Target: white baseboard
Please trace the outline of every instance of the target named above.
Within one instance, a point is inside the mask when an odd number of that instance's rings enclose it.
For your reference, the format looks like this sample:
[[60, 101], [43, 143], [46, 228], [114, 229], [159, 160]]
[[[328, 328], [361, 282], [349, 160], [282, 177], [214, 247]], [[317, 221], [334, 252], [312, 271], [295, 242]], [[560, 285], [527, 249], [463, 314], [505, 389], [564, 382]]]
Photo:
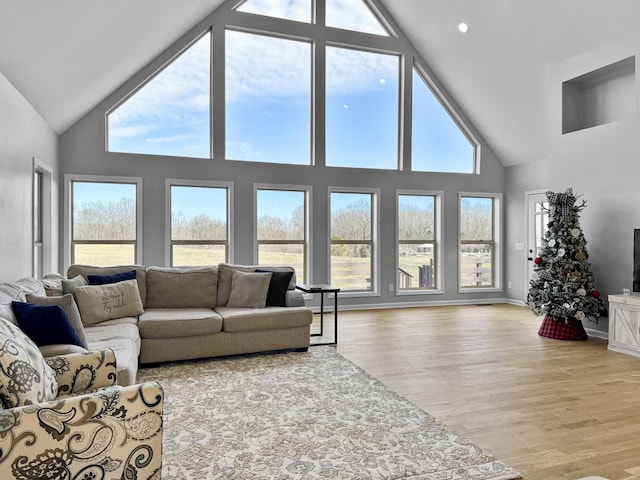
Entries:
[[[439, 306], [460, 306], [483, 305], [506, 303], [510, 303], [507, 299], [501, 298], [494, 298], [491, 299], [448, 300], [438, 301], [388, 303], [380, 303], [354, 304], [346, 305], [339, 302], [338, 311], [367, 310], [405, 308]], [[333, 301], [324, 303], [324, 313], [333, 312]], [[317, 314], [320, 310], [319, 306], [311, 306], [312, 310]], [[517, 306], [524, 306], [523, 304]]]

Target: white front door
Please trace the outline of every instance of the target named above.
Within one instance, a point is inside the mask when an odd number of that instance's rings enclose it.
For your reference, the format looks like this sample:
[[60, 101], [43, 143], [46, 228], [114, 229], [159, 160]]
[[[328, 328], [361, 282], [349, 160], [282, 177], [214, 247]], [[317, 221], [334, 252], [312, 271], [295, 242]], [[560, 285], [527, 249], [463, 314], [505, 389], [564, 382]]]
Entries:
[[538, 255], [543, 245], [543, 241], [549, 219], [548, 206], [549, 206], [546, 194], [546, 191], [536, 191], [532, 192], [526, 192], [527, 218], [527, 241], [526, 250], [527, 254], [526, 259], [526, 271], [525, 302], [533, 272], [534, 260]]

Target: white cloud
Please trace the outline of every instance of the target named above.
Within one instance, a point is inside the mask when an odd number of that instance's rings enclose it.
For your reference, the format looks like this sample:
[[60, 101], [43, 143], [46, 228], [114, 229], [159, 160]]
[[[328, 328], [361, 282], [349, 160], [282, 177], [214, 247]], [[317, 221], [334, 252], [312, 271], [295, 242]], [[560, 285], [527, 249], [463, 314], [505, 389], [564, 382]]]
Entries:
[[311, 0], [247, 0], [236, 10], [251, 13], [265, 15], [292, 20], [300, 21], [309, 23], [311, 18]]

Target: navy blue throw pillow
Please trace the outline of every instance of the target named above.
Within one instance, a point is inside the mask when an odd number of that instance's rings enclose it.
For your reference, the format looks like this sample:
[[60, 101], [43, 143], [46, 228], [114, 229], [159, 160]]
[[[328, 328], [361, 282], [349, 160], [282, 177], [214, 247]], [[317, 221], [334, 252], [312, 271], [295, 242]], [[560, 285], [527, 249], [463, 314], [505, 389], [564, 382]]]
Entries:
[[136, 279], [136, 270], [129, 271], [110, 275], [88, 275], [87, 278], [89, 285], [102, 285], [115, 283], [128, 280]]
[[269, 270], [256, 269], [256, 272], [271, 272], [272, 275], [267, 295], [266, 306], [286, 306], [286, 294], [288, 287], [293, 275], [292, 271], [277, 272]]
[[63, 308], [58, 305], [38, 305], [29, 303], [12, 301], [12, 308], [22, 331], [38, 346], [58, 344], [71, 344], [84, 347], [82, 342]]

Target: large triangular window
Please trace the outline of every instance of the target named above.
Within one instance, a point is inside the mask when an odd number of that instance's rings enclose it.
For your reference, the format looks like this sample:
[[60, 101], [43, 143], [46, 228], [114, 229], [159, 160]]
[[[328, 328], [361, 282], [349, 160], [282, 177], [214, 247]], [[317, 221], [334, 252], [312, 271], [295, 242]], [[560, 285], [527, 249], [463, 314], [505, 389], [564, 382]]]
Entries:
[[311, 23], [312, 15], [312, 7], [311, 0], [247, 0], [240, 4], [236, 9], [237, 11], [274, 17], [303, 22], [307, 23]]
[[210, 70], [211, 56], [210, 52], [211, 36], [208, 32], [198, 40], [108, 114], [108, 151], [188, 157], [209, 158], [211, 154], [210, 113]]
[[379, 18], [372, 10], [366, 0], [326, 0], [326, 26], [385, 36], [389, 36], [389, 33]]
[[413, 124], [411, 139], [412, 143], [412, 171], [422, 171], [460, 173], [475, 173], [475, 147], [434, 94], [419, 72], [414, 67], [413, 74], [412, 124]]

